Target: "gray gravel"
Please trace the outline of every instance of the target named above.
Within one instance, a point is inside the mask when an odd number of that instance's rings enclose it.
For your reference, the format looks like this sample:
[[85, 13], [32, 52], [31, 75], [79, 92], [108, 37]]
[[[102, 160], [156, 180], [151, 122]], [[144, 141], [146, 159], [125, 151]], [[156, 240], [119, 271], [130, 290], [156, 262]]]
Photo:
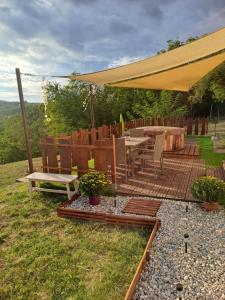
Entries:
[[[197, 204], [177, 201], [162, 200], [161, 206], [158, 212], [157, 217], [161, 219], [162, 225], [155, 239], [148, 264], [143, 272], [135, 293], [134, 300], [172, 300], [177, 299], [180, 295], [183, 299], [192, 300], [209, 300], [213, 299], [218, 300], [225, 300], [225, 211], [223, 210], [217, 213], [208, 213], [201, 210]], [[87, 198], [81, 197], [68, 206], [72, 208], [102, 212], [120, 214], [130, 197], [126, 197], [116, 196], [116, 207], [114, 207], [114, 202], [115, 198], [105, 197], [98, 206], [90, 206]], [[176, 286], [179, 282], [183, 285], [183, 290], [179, 295], [176, 290]], [[188, 244], [188, 253], [185, 253], [185, 244], [186, 240]], [[189, 238], [184, 238], [184, 233], [188, 233]], [[188, 204], [188, 212], [185, 211]]]
[[[149, 299], [153, 300], [158, 299], [163, 300], [176, 299], [180, 296], [184, 299], [225, 300], [225, 215], [224, 210], [218, 213], [211, 213], [203, 212], [197, 204], [192, 203], [176, 202], [164, 200], [157, 215], [162, 220], [162, 225], [153, 244], [150, 260], [142, 274], [141, 279], [136, 290], [134, 300]], [[176, 290], [177, 283], [183, 284], [183, 290], [179, 295]], [[185, 253], [185, 241], [188, 241], [188, 253]], [[184, 238], [184, 233], [188, 233], [189, 238]], [[186, 214], [186, 205], [188, 205], [188, 211]]]
[[99, 205], [93, 206], [92, 207], [89, 203], [89, 199], [86, 197], [80, 197], [69, 205], [68, 206], [69, 208], [73, 208], [81, 210], [96, 212], [102, 212], [115, 214], [117, 215], [122, 214], [123, 209], [126, 205], [129, 199], [128, 197], [101, 197], [101, 201]]

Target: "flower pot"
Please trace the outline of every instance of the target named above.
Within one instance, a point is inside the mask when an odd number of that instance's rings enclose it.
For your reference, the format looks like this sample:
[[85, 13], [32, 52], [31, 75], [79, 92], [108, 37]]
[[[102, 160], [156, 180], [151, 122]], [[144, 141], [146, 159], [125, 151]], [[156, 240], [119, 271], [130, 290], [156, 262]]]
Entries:
[[218, 203], [216, 202], [206, 202], [202, 203], [202, 206], [201, 206], [203, 210], [208, 211], [215, 211], [213, 212], [219, 211], [220, 207]]
[[89, 196], [89, 201], [90, 205], [94, 206], [95, 205], [99, 205], [100, 203], [100, 197], [98, 196]]

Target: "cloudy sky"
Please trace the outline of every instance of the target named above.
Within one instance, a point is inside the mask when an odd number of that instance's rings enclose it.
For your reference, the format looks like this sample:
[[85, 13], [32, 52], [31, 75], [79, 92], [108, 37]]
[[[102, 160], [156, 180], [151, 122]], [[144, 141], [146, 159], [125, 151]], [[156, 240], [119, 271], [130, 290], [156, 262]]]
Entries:
[[[159, 50], [166, 47], [166, 41], [170, 39], [177, 39], [184, 40], [191, 36], [200, 35], [211, 32], [225, 25], [225, 0], [0, 0], [0, 100], [18, 101], [14, 70], [17, 66], [24, 73], [65, 75], [73, 72], [90, 72], [130, 62], [142, 58], [153, 55]], [[23, 75], [24, 96], [27, 101], [38, 102], [42, 101], [41, 87], [43, 80], [50, 79], [49, 77], [27, 77]]]

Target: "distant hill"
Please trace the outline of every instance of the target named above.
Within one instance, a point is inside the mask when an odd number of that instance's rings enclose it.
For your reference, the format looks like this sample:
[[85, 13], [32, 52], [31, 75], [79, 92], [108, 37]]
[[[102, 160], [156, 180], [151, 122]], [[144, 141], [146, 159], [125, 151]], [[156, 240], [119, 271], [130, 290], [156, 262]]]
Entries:
[[[20, 107], [19, 102], [11, 102], [0, 100], [0, 118], [5, 117], [12, 116], [20, 113]], [[34, 103], [30, 103], [26, 102], [26, 106], [38, 105], [40, 104]]]

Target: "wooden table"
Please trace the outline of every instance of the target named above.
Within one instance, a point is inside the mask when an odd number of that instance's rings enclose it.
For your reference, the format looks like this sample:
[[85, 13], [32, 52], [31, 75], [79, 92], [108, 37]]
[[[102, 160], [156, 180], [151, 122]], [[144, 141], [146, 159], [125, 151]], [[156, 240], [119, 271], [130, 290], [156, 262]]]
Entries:
[[139, 146], [148, 142], [150, 138], [148, 137], [126, 137], [125, 140], [125, 146], [130, 149], [133, 148], [137, 148]]
[[137, 127], [145, 130], [144, 131], [145, 136], [152, 137], [161, 134], [165, 132], [165, 142], [164, 151], [171, 151], [182, 150], [184, 147], [184, 135], [185, 131], [184, 128], [177, 127], [161, 126], [148, 126], [144, 127]]
[[[67, 194], [69, 201], [77, 192], [77, 179], [78, 177], [73, 175], [61, 174], [47, 173], [35, 172], [25, 177], [28, 179], [29, 185], [29, 191], [30, 199], [32, 199], [32, 192], [35, 191], [39, 191], [50, 192], [54, 193]], [[65, 190], [55, 189], [50, 189], [38, 187], [34, 187], [32, 186], [32, 182], [46, 182], [61, 183], [66, 185], [66, 192]], [[70, 183], [73, 183], [75, 190], [76, 191], [70, 191]]]
[[131, 166], [132, 174], [134, 173], [134, 166], [133, 161], [134, 163], [135, 157], [139, 154], [137, 153], [133, 153], [136, 151], [134, 150], [140, 147], [140, 146], [146, 144], [149, 140], [151, 138], [147, 137], [126, 137], [125, 140], [125, 145], [127, 149], [128, 159], [128, 165], [130, 165]]

